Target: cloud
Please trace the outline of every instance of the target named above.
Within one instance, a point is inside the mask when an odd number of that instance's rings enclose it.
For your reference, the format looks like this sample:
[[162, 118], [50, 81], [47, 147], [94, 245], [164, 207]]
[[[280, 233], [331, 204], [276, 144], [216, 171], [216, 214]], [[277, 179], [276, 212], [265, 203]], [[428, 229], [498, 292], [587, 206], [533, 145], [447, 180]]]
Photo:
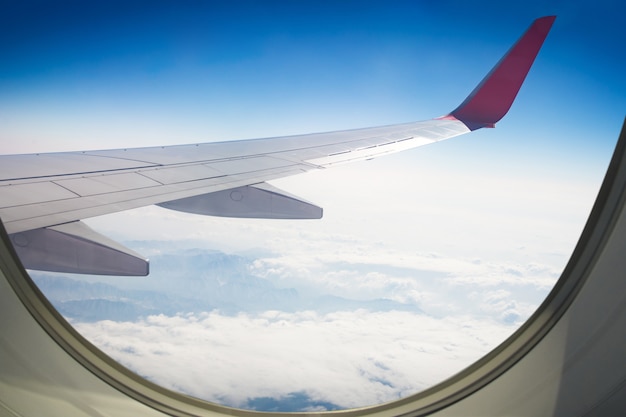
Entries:
[[232, 406], [246, 406], [248, 400], [261, 397], [279, 398], [295, 392], [305, 393], [314, 400], [327, 402], [343, 407], [355, 407], [389, 401], [415, 393], [447, 378], [473, 362], [514, 331], [515, 327], [490, 320], [478, 320], [463, 315], [440, 319], [407, 312], [373, 312], [358, 310], [321, 314], [311, 311], [292, 313], [269, 311], [258, 314], [223, 315], [216, 311], [204, 313], [171, 316], [157, 315], [135, 322], [102, 321], [94, 323], [73, 323], [77, 330], [111, 356], [135, 372], [168, 388], [208, 400]]
[[[278, 287], [293, 287], [308, 293], [325, 293], [340, 297], [363, 299], [382, 298], [417, 306], [426, 313], [441, 317], [456, 314], [487, 316], [503, 321], [521, 323], [529, 316], [545, 297], [560, 275], [558, 267], [549, 265], [527, 264], [505, 261], [485, 261], [474, 259], [462, 259], [438, 255], [407, 252], [386, 257], [380, 253], [373, 259], [363, 256], [338, 255], [334, 253], [319, 253], [313, 258], [280, 256], [257, 259], [252, 263], [251, 272], [271, 281]], [[346, 257], [352, 262], [339, 260]]]

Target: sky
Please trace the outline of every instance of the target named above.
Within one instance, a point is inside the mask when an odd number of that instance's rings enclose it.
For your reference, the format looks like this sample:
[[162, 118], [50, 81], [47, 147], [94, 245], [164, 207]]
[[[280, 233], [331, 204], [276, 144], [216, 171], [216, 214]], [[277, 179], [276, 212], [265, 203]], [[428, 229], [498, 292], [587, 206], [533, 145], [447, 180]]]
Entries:
[[[321, 401], [349, 407], [391, 400], [442, 380], [492, 348], [533, 312], [556, 280], [576, 242], [605, 171], [623, 121], [626, 101], [624, 5], [620, 1], [426, 2], [427, 1], [169, 2], [10, 2], [2, 6], [0, 28], [0, 153], [27, 153], [180, 144], [287, 135], [407, 122], [441, 116], [457, 106], [537, 16], [557, 15], [557, 19], [510, 112], [496, 127], [384, 158], [278, 180], [275, 185], [324, 207], [324, 220], [287, 222], [206, 218], [150, 207], [88, 220], [96, 230], [126, 242], [139, 240], [168, 241], [173, 247], [198, 246], [233, 253], [256, 253], [255, 272], [278, 286], [359, 299], [385, 298], [418, 306], [427, 316], [346, 310], [331, 317], [318, 312], [243, 314], [234, 318], [207, 311], [205, 315], [149, 318], [137, 323], [98, 323], [81, 327], [86, 334], [111, 336], [102, 345], [123, 346], [134, 335], [179, 327], [193, 341], [197, 327], [230, 329], [231, 345], [215, 342], [214, 355], [227, 354], [219, 346], [244, 346], [260, 334], [275, 334], [277, 322], [296, 331], [267, 339], [288, 342], [295, 373], [315, 372], [316, 386], [298, 385], [296, 376], [263, 372], [278, 366], [270, 343], [254, 352], [241, 348], [237, 359], [248, 365], [240, 373], [223, 365], [222, 384], [206, 388], [191, 374], [183, 374], [174, 382], [164, 369], [152, 379], [213, 400], [241, 406], [249, 398], [283, 398], [291, 387]], [[422, 342], [434, 347], [455, 345], [453, 362], [437, 361], [447, 355], [429, 356], [420, 363], [414, 347]], [[327, 350], [306, 351], [301, 332], [343, 347], [341, 351]], [[358, 389], [369, 366], [382, 371], [393, 386], [375, 384], [377, 376]], [[346, 382], [334, 387], [326, 381], [345, 381], [319, 370], [340, 370], [347, 363]], [[402, 322], [422, 331], [417, 336], [391, 324]], [[435, 368], [448, 372], [421, 379]], [[123, 348], [108, 352], [123, 361]], [[347, 340], [337, 339], [341, 333], [353, 335]], [[155, 368], [147, 354], [145, 367]], [[332, 335], [323, 322], [338, 330]], [[226, 356], [215, 363], [229, 364]], [[363, 351], [360, 346], [381, 346]]]

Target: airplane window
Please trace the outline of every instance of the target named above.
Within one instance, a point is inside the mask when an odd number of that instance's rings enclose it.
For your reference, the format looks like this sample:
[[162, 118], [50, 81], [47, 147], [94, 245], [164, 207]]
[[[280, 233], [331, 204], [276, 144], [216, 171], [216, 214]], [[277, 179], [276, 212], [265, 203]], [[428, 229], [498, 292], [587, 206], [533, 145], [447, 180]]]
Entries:
[[[322, 220], [233, 219], [184, 213], [152, 205], [83, 220], [94, 230], [151, 259], [148, 277], [77, 275], [30, 270], [30, 276], [56, 308], [82, 335], [111, 357], [138, 374], [169, 389], [227, 406], [264, 411], [315, 411], [345, 409], [393, 401], [434, 386], [475, 362], [511, 335], [536, 310], [556, 282], [579, 237], [605, 171], [622, 118], [625, 90], [618, 58], [602, 44], [612, 25], [589, 28], [570, 14], [555, 26], [508, 115], [493, 129], [482, 129], [456, 138], [388, 156], [271, 180], [267, 182], [324, 208]], [[536, 10], [473, 12], [460, 5], [438, 11], [428, 6], [399, 1], [397, 8], [325, 6], [306, 12], [291, 2], [275, 14], [256, 7], [204, 6], [199, 11], [164, 5], [151, 7], [151, 20], [133, 7], [120, 15], [115, 7], [99, 5], [97, 13], [59, 8], [34, 12], [17, 5], [6, 14], [33, 20], [29, 25], [0, 25], [20, 43], [0, 46], [7, 63], [0, 71], [0, 134], [4, 154], [140, 147], [275, 136], [393, 124], [441, 115], [457, 106], [536, 16]], [[593, 45], [577, 42], [572, 27], [595, 34]], [[156, 172], [131, 184], [168, 180], [168, 173]], [[60, 180], [55, 191], [61, 201], [69, 193]], [[102, 179], [98, 191], [112, 186]]]

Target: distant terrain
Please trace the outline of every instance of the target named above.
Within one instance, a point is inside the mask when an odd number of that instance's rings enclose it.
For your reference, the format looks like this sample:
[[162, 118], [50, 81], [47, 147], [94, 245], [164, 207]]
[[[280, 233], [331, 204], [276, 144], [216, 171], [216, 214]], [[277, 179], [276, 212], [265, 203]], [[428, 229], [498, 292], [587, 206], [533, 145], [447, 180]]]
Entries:
[[34, 271], [31, 275], [38, 286], [62, 315], [73, 320], [90, 322], [102, 320], [125, 321], [134, 321], [142, 317], [160, 314], [169, 315], [206, 312], [216, 310], [225, 315], [232, 315], [242, 312], [253, 313], [271, 310], [290, 312], [312, 310], [322, 313], [344, 310], [366, 309], [370, 311], [386, 311], [395, 310], [420, 312], [419, 307], [386, 299], [353, 300], [328, 294], [314, 295], [303, 293], [294, 288], [278, 288], [270, 280], [253, 275], [251, 265], [254, 259], [243, 256], [208, 250], [188, 249], [171, 254], [156, 255], [151, 258], [151, 274], [147, 277], [113, 277], [105, 284], [106, 278], [85, 277], [38, 272]]

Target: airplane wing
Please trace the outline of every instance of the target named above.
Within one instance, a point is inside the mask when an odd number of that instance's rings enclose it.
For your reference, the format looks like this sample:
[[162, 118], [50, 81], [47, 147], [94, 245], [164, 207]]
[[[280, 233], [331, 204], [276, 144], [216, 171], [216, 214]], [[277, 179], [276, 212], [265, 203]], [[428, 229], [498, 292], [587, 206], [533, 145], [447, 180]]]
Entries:
[[360, 129], [271, 138], [147, 148], [0, 156], [0, 216], [25, 267], [30, 269], [93, 274], [148, 275], [148, 262], [139, 255], [90, 229], [79, 220], [87, 218], [154, 204], [179, 211], [216, 216], [259, 218], [321, 218], [322, 209], [309, 202], [273, 187], [267, 181], [312, 170], [328, 168], [338, 164], [377, 157], [454, 137], [484, 127], [493, 127], [508, 111], [556, 17], [548, 16], [536, 20], [459, 107], [447, 115], [426, 121]]

